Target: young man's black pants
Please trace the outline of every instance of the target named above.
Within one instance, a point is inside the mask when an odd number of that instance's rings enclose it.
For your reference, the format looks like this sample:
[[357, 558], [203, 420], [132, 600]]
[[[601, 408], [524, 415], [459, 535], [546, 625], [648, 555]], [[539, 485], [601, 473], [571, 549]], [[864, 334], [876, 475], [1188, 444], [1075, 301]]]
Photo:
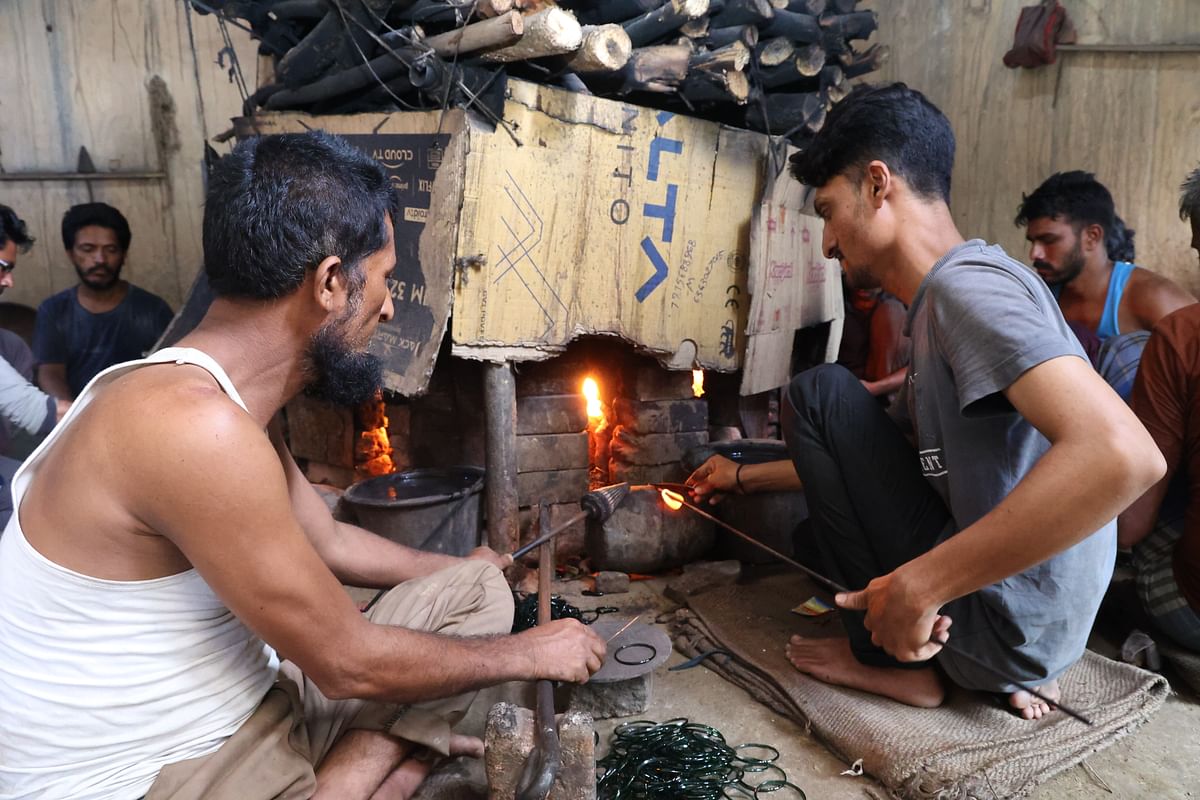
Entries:
[[[783, 431], [788, 450], [804, 488], [810, 514], [810, 526], [827, 576], [851, 590], [861, 590], [874, 578], [890, 572], [932, 548], [953, 522], [942, 500], [921, 474], [917, 452], [880, 405], [848, 370], [838, 365], [823, 365], [805, 371], [791, 381], [782, 404]], [[841, 610], [841, 617], [857, 660], [871, 666], [922, 668], [929, 662], [900, 663], [871, 642], [871, 633], [862, 625], [866, 613]]]

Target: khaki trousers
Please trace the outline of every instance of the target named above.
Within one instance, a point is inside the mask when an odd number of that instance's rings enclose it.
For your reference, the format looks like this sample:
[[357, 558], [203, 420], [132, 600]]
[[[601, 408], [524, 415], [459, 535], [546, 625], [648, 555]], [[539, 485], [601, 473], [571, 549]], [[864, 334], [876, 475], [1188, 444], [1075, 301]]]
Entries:
[[[408, 705], [391, 705], [355, 699], [335, 701], [329, 699], [290, 662], [282, 663], [278, 680], [252, 715], [230, 739], [209, 755], [164, 766], [144, 800], [304, 800], [316, 791], [315, 769], [346, 731], [356, 729], [383, 731], [446, 756], [452, 727], [463, 717], [476, 693]], [[513, 615], [512, 594], [502, 573], [494, 566], [474, 559], [425, 577], [405, 582], [386, 593], [366, 616], [374, 623], [463, 637], [509, 633]]]

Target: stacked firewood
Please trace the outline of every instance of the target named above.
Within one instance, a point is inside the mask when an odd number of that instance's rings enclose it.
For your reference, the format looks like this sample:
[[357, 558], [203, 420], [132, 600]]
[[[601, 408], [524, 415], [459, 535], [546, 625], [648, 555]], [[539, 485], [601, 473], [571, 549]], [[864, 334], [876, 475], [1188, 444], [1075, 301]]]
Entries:
[[802, 139], [819, 129], [830, 106], [849, 91], [849, 80], [879, 68], [888, 55], [886, 46], [864, 44], [878, 26], [874, 11], [855, 10], [856, 0], [297, 0], [191, 0], [197, 9], [245, 22], [261, 42], [261, 52], [273, 56], [274, 74], [247, 102], [247, 111], [289, 109], [325, 113], [459, 106], [496, 110], [508, 75], [674, 110], [752, 129]]

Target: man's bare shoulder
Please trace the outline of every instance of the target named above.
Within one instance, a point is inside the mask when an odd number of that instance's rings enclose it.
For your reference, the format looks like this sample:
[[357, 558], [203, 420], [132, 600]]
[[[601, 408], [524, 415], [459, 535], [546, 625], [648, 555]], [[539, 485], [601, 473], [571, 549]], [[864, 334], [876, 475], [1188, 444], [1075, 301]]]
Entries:
[[169, 365], [143, 368], [119, 377], [100, 391], [79, 421], [87, 438], [100, 434], [121, 445], [115, 455], [125, 473], [149, 484], [163, 484], [183, 476], [195, 480], [217, 465], [221, 475], [234, 476], [246, 469], [261, 469], [264, 457], [279, 469], [278, 459], [266, 434], [251, 416], [227, 394], [207, 371], [195, 365]]
[[1197, 302], [1197, 298], [1170, 278], [1142, 267], [1138, 267], [1131, 273], [1126, 290], [1135, 313], [1144, 328], [1149, 329], [1165, 316], [1179, 309]]
[[132, 431], [165, 423], [186, 422], [187, 424], [174, 431], [175, 435], [185, 436], [203, 426], [215, 426], [219, 429], [233, 428], [262, 433], [248, 413], [224, 391], [208, 371], [198, 366], [169, 364], [155, 367], [144, 367], [118, 377], [105, 387], [94, 400], [95, 410], [105, 421]]

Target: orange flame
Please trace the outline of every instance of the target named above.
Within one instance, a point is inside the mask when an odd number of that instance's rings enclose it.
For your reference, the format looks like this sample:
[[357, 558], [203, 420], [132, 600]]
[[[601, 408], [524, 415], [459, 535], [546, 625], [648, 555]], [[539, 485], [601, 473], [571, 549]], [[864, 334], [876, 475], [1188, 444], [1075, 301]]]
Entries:
[[670, 510], [675, 511], [683, 507], [684, 500], [683, 496], [673, 491], [666, 489], [661, 489], [660, 492], [663, 502]]
[[696, 369], [692, 370], [693, 379], [692, 390], [695, 397], [702, 397], [704, 394], [704, 374], [702, 370]]
[[381, 392], [377, 392], [372, 400], [362, 404], [358, 409], [359, 417], [365, 430], [361, 434], [355, 450], [358, 462], [357, 469], [360, 474], [371, 476], [387, 475], [395, 471], [395, 465], [391, 457], [393, 452], [387, 433], [388, 419], [386, 415], [386, 406]]
[[587, 401], [587, 414], [590, 419], [598, 419], [602, 417], [603, 413], [599, 397], [599, 390], [598, 385], [595, 379], [589, 376], [583, 381], [582, 388], [582, 392]]

